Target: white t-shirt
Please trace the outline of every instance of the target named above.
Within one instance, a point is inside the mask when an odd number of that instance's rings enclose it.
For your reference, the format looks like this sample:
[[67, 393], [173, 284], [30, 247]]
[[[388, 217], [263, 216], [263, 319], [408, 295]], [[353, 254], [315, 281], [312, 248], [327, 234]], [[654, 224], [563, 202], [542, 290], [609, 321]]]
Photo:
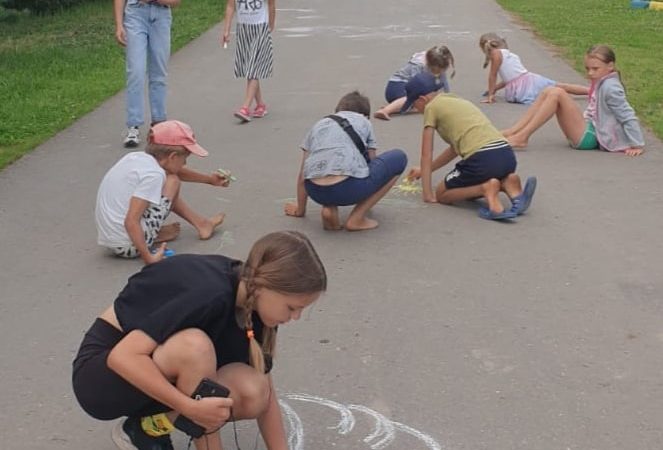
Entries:
[[154, 157], [141, 151], [129, 153], [119, 160], [105, 175], [98, 190], [95, 214], [99, 245], [110, 247], [122, 247], [132, 243], [124, 225], [131, 198], [136, 197], [154, 204], [160, 203], [162, 189], [166, 178], [166, 173]]
[[268, 0], [229, 0], [231, 1], [235, 1], [235, 6], [237, 19], [237, 23], [252, 24], [268, 23]]
[[500, 77], [503, 82], [507, 83], [512, 80], [527, 72], [527, 69], [523, 65], [519, 56], [506, 49], [500, 49], [502, 56], [502, 63], [498, 71]]

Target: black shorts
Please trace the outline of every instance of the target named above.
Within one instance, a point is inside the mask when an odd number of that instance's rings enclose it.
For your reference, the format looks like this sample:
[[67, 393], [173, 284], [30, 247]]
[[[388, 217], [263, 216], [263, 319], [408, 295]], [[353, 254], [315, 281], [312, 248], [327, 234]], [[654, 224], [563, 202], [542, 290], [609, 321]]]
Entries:
[[102, 319], [98, 318], [85, 335], [73, 364], [73, 390], [80, 405], [88, 414], [97, 419], [104, 420], [110, 420], [125, 416], [142, 417], [168, 411], [172, 409], [156, 401], [129, 383], [109, 368], [106, 361], [112, 348], [124, 337], [124, 333]]
[[512, 148], [506, 143], [489, 150], [480, 150], [473, 154], [468, 158], [457, 163], [454, 169], [445, 176], [445, 188], [450, 189], [473, 186], [481, 184], [493, 178], [501, 180], [510, 174], [516, 171], [517, 162]]

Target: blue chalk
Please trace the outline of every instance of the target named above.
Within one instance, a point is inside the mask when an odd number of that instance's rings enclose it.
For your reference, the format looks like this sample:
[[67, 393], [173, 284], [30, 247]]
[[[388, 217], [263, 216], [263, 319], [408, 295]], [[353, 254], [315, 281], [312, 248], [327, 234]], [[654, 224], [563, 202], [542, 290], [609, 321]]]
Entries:
[[[169, 248], [166, 248], [163, 254], [165, 258], [168, 257], [174, 256], [175, 255], [175, 251]], [[151, 253], [154, 254], [158, 251], [154, 249], [153, 250], [152, 248]]]

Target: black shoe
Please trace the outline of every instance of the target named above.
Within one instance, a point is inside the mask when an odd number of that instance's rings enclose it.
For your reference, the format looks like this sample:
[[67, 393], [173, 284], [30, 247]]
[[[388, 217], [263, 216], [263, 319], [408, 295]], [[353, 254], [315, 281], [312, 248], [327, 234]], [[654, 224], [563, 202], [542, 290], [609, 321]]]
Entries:
[[129, 417], [124, 420], [116, 423], [111, 433], [111, 438], [120, 450], [174, 450], [170, 435], [165, 435], [157, 437], [151, 437], [144, 432], [141, 426], [141, 421], [139, 417]]

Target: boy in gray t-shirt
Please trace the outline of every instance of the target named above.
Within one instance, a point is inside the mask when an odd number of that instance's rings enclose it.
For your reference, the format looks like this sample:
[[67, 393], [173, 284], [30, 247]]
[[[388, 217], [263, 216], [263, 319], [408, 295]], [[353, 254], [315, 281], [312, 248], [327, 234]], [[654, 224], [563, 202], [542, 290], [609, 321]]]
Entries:
[[[356, 90], [341, 98], [335, 110], [336, 120], [329, 116], [318, 121], [308, 132], [301, 145], [303, 156], [297, 184], [297, 202], [285, 204], [285, 213], [290, 216], [301, 217], [305, 216], [307, 200], [309, 196], [316, 202], [322, 205], [321, 215], [324, 229], [337, 230], [342, 228], [338, 213], [338, 206], [356, 205], [345, 222], [345, 228], [350, 231], [357, 231], [371, 229], [378, 226], [378, 222], [367, 218], [366, 214], [391, 188], [407, 165], [407, 157], [402, 150], [392, 150], [376, 155], [376, 143], [372, 126], [368, 118], [370, 114], [370, 101]], [[335, 120], [347, 121], [356, 134], [355, 139], [361, 140], [361, 150], [347, 131]]]

